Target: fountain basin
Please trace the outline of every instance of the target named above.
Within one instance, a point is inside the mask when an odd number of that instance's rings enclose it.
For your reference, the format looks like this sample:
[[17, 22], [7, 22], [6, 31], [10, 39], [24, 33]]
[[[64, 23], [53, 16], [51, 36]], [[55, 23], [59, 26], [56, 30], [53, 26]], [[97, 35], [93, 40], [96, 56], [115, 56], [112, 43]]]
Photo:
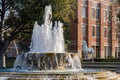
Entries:
[[13, 69], [5, 69], [10, 72], [0, 72], [0, 80], [4, 79], [11, 80], [62, 80], [60, 79], [65, 80], [119, 80], [120, 74], [118, 74], [114, 72], [103, 70], [95, 69], [91, 69], [75, 70], [46, 70], [36, 71], [38, 70], [34, 71], [36, 70], [31, 71], [23, 70], [20, 71], [20, 70], [16, 72], [17, 71], [13, 71]]

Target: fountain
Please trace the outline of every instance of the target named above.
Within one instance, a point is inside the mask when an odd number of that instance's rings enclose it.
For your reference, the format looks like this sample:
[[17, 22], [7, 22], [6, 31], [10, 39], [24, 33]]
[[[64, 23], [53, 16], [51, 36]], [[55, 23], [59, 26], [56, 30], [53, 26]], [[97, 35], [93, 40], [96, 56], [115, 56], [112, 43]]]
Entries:
[[[63, 69], [67, 69], [69, 68], [74, 69], [72, 68], [77, 69], [81, 69], [81, 66], [80, 59], [76, 57], [78, 56], [73, 57], [71, 56], [75, 54], [73, 54], [65, 53], [64, 46], [63, 27], [62, 29], [63, 24], [59, 21], [55, 21], [55, 24], [53, 28], [52, 24], [52, 20], [51, 22], [52, 14], [51, 6], [49, 5], [50, 6], [46, 6], [45, 8], [44, 25], [43, 23], [40, 27], [35, 21], [32, 37], [30, 47], [30, 51], [26, 53], [19, 55], [16, 60], [14, 64], [14, 68], [21, 67], [23, 69], [32, 69], [33, 71], [33, 69], [37, 70], [35, 69], [44, 70]], [[72, 65], [76, 63], [77, 63], [77, 65]]]
[[[41, 26], [36, 23], [38, 22], [35, 22], [32, 37], [30, 47], [30, 51], [22, 54], [18, 55], [14, 63], [14, 68], [10, 69], [5, 69], [7, 70], [0, 71], [0, 80], [40, 80], [100, 80], [98, 79], [107, 80], [114, 79], [119, 80], [119, 75], [115, 73], [109, 72], [111, 71], [101, 70], [86, 70], [81, 68], [81, 63], [78, 54], [69, 53], [65, 52], [64, 47], [64, 46], [63, 27], [62, 29], [63, 24], [59, 21], [55, 21], [54, 27], [52, 21], [51, 22], [52, 15], [51, 4], [45, 7], [44, 25], [43, 23]], [[111, 75], [114, 75], [114, 77], [112, 76], [111, 78]]]

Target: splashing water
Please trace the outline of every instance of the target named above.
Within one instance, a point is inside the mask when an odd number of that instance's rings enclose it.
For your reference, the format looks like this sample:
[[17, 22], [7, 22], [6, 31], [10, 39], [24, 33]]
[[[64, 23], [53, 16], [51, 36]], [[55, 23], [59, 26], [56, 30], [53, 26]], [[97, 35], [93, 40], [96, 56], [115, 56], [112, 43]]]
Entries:
[[58, 53], [62, 53], [66, 52], [64, 50], [64, 42], [63, 31], [63, 27], [62, 29], [63, 24], [59, 21], [57, 22], [56, 20], [54, 27], [52, 27], [51, 17], [52, 15], [51, 8], [50, 4], [49, 6], [46, 6], [45, 11], [44, 25], [43, 23], [40, 27], [37, 23], [37, 22], [35, 23], [33, 31], [31, 44], [30, 47], [30, 52], [35, 52], [44, 53], [51, 52]]

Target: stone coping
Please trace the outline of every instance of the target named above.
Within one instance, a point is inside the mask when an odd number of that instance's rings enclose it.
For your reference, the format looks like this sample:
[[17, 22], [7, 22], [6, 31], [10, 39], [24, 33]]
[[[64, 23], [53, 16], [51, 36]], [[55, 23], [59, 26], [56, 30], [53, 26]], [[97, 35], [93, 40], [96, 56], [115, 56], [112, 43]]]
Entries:
[[49, 52], [44, 53], [38, 52], [28, 52], [26, 53], [31, 53], [42, 54], [79, 54], [77, 53], [69, 53], [65, 52], [61, 53]]
[[28, 70], [14, 69], [0, 69], [0, 74], [4, 73], [3, 74], [9, 73], [7, 74], [11, 73], [9, 74], [44, 74], [42, 75], [47, 74], [75, 74], [88, 73], [88, 74], [91, 73], [96, 73], [97, 71], [97, 73], [101, 72], [105, 72], [107, 70], [99, 69], [82, 69], [72, 70], [74, 69], [70, 70], [40, 70], [42, 71], [38, 70]]

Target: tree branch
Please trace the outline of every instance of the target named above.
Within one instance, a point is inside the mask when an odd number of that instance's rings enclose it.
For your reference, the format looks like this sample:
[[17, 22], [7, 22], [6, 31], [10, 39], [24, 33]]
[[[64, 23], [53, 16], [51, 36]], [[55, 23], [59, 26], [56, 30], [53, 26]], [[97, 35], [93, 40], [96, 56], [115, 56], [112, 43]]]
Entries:
[[69, 4], [69, 5], [73, 3], [69, 2], [67, 3], [58, 5], [57, 4], [57, 8], [56, 7], [52, 9], [54, 10], [53, 11], [57, 10], [58, 7], [59, 8], [65, 6]]
[[1, 7], [2, 6], [2, 2], [0, 2]]
[[2, 4], [4, 1], [5, 0], [1, 0]]
[[5, 11], [6, 11], [11, 8], [10, 7], [10, 6], [6, 5], [5, 7]]
[[4, 40], [3, 42], [5, 45], [6, 50], [7, 48], [7, 47], [10, 43], [11, 42], [13, 41], [20, 31], [24, 28], [25, 24], [23, 25], [22, 25], [18, 28], [15, 30], [13, 30], [15, 31], [11, 33], [11, 36]]
[[2, 10], [0, 8], [0, 13], [2, 13]]
[[4, 28], [2, 31], [5, 32], [9, 29], [11, 28], [9, 27]]
[[4, 10], [6, 11], [10, 9], [10, 7], [8, 7]]
[[24, 24], [22, 25], [18, 28], [14, 29], [10, 34], [12, 36], [8, 37], [5, 41], [4, 39], [5, 42], [9, 40], [9, 41], [13, 41], [18, 34], [20, 31], [21, 33], [21, 31], [25, 26], [27, 24]]

